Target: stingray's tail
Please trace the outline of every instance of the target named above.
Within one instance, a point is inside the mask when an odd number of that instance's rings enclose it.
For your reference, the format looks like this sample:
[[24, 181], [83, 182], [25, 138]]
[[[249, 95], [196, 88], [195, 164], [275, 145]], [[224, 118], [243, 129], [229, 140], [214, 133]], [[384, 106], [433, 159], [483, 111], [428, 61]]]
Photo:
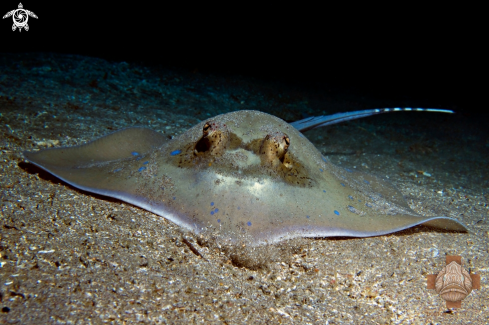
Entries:
[[451, 110], [430, 108], [385, 108], [381, 109], [374, 109], [350, 112], [331, 114], [333, 115], [309, 117], [292, 123], [289, 123], [300, 131], [303, 132], [311, 129], [325, 126], [351, 120], [370, 116], [383, 113], [403, 111], [423, 111], [432, 112], [451, 113], [455, 113]]

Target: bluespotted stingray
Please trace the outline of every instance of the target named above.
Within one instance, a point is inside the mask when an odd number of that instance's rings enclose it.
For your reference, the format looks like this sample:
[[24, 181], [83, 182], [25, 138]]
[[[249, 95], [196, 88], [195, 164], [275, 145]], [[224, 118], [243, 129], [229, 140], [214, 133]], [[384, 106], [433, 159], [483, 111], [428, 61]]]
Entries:
[[125, 201], [152, 212], [196, 233], [200, 233], [208, 229], [219, 232], [221, 237], [235, 242], [247, 237], [255, 244], [269, 243], [296, 237], [319, 237], [342, 236], [364, 237], [388, 234], [421, 224], [449, 230], [466, 231], [465, 226], [454, 219], [442, 216], [424, 217], [413, 211], [394, 186], [378, 177], [339, 167], [329, 162], [300, 131], [374, 114], [406, 109], [379, 109], [309, 118], [290, 124], [274, 116], [256, 111], [238, 111], [213, 117], [201, 122], [172, 140], [153, 130], [135, 127], [121, 130], [79, 146], [47, 149], [34, 152], [24, 152], [25, 157], [31, 162], [76, 188]]

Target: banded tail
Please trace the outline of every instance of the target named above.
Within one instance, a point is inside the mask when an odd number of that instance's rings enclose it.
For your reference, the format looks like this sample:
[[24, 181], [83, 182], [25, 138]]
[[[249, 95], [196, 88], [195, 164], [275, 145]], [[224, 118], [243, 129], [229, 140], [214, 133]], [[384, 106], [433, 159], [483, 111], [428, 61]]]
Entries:
[[342, 113], [338, 113], [330, 115], [322, 116], [309, 117], [301, 120], [289, 123], [297, 129], [302, 132], [316, 128], [339, 123], [351, 120], [370, 116], [385, 113], [391, 112], [408, 111], [424, 111], [429, 112], [452, 113], [455, 111], [443, 109], [430, 108], [385, 108], [381, 109], [374, 109], [350, 112]]

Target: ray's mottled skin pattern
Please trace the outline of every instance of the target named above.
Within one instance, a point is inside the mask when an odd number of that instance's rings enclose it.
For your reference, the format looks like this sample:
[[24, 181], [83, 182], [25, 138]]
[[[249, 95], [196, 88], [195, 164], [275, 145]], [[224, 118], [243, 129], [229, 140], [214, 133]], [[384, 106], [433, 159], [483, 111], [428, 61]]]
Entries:
[[[173, 140], [168, 140], [159, 133], [143, 128], [125, 129], [78, 147], [52, 149], [24, 153], [28, 160], [74, 186], [92, 192], [117, 198], [153, 212], [197, 233], [210, 229], [218, 230], [223, 238], [237, 241], [244, 237], [252, 238], [254, 244], [273, 242], [292, 237], [354, 236], [363, 237], [390, 233], [420, 224], [425, 224], [446, 229], [464, 231], [465, 227], [454, 219], [443, 217], [422, 217], [411, 210], [398, 190], [389, 183], [374, 176], [340, 168], [332, 164], [292, 125], [276, 117], [256, 111], [239, 111], [214, 117], [200, 123]], [[322, 117], [311, 123], [305, 122], [304, 130], [316, 127], [317, 123], [327, 123], [327, 117]], [[340, 119], [357, 118], [359, 114], [346, 113]]]

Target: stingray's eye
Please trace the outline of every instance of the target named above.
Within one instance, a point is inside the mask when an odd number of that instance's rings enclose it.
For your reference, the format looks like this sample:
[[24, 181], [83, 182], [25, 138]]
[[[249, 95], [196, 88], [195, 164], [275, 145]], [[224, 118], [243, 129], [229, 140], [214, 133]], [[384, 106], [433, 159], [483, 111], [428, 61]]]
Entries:
[[206, 122], [203, 128], [203, 134], [201, 139], [196, 143], [195, 148], [195, 154], [207, 152], [215, 156], [219, 156], [223, 154], [229, 140], [229, 132], [225, 124], [221, 124], [218, 122], [212, 122], [208, 121], [210, 122]]
[[270, 163], [276, 166], [279, 162], [283, 163], [287, 151], [290, 144], [290, 140], [288, 136], [281, 132], [277, 132], [272, 134], [268, 134], [263, 141], [260, 150], [260, 154], [262, 158], [262, 161]]

